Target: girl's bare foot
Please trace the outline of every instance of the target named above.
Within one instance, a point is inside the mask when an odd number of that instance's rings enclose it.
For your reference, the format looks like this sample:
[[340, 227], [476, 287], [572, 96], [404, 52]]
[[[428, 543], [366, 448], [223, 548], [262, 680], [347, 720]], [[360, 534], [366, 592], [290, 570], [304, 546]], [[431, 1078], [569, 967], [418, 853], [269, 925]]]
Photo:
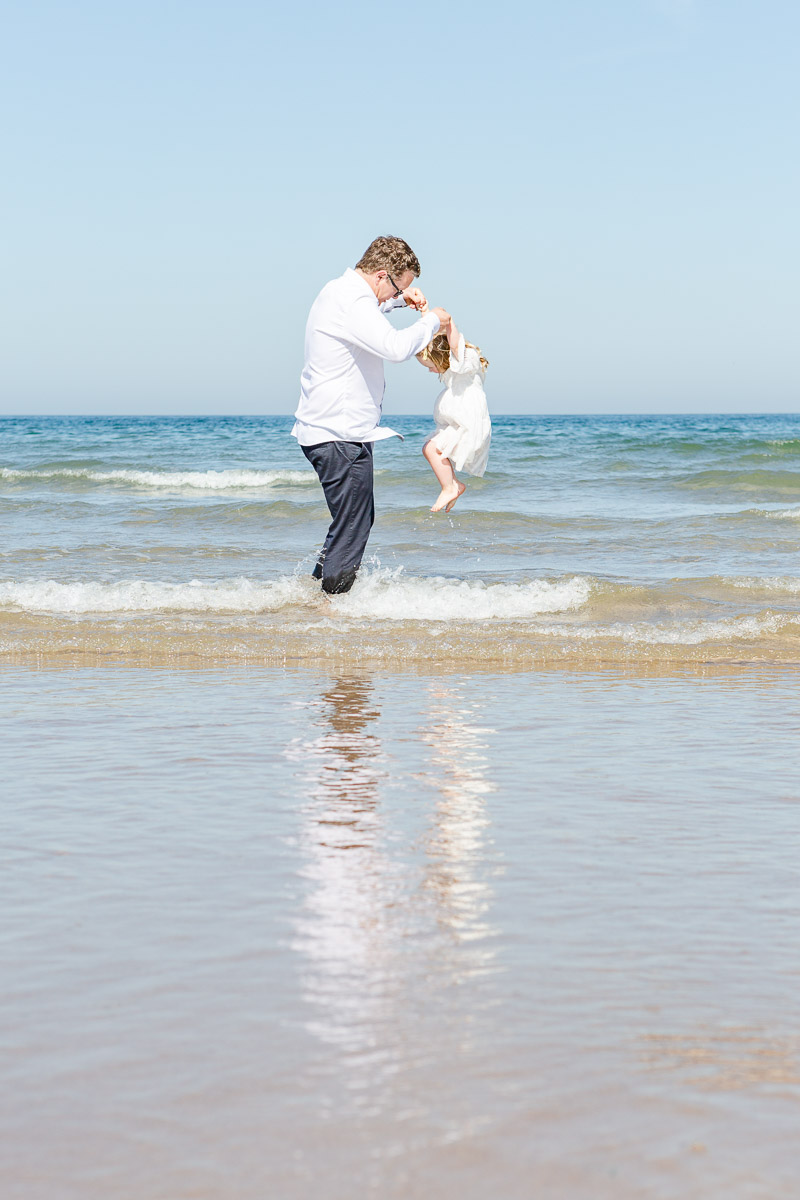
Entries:
[[465, 490], [465, 484], [457, 480], [456, 479], [457, 492], [454, 498], [447, 503], [445, 507], [445, 512], [449, 514], [457, 500]]
[[454, 479], [452, 483], [443, 487], [438, 498], [431, 508], [431, 512], [437, 512], [443, 509], [449, 512], [461, 494], [465, 489], [465, 485], [459, 481]]

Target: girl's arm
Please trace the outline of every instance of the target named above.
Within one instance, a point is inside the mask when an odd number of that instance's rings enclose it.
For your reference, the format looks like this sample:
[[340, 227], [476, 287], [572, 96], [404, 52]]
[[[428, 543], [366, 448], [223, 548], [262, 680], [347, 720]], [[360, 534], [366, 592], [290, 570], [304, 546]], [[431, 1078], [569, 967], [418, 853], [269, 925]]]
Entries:
[[[463, 336], [455, 325], [451, 317], [448, 333], [448, 340], [450, 348], [450, 371], [456, 374], [465, 376], [481, 372], [479, 354], [475, 347], [465, 345]], [[461, 349], [461, 357], [458, 356]]]

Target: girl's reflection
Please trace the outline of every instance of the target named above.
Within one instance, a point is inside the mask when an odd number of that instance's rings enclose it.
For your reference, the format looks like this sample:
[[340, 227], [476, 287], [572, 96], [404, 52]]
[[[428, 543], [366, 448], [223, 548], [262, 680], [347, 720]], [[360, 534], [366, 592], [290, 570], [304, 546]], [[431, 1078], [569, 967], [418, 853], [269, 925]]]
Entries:
[[[489, 761], [485, 753], [485, 729], [475, 722], [475, 704], [466, 702], [457, 685], [436, 682], [430, 685], [430, 722], [421, 732], [421, 737], [430, 747], [432, 766], [431, 780], [439, 794], [426, 839], [426, 886], [436, 899], [437, 919], [463, 942], [476, 942], [494, 931], [485, 918], [493, 895], [487, 877], [487, 853], [486, 838], [489, 821], [486, 810], [486, 796], [496, 789], [488, 776]], [[476, 949], [476, 953], [462, 958], [461, 970], [480, 969], [486, 965], [485, 955]]]

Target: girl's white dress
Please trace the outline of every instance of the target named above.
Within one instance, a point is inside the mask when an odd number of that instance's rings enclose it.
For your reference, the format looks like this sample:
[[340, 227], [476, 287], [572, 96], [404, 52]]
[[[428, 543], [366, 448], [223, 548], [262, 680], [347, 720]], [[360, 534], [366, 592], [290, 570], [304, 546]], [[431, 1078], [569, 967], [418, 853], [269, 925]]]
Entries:
[[491, 424], [483, 386], [484, 370], [481, 365], [479, 355], [475, 348], [465, 346], [465, 339], [461, 334], [456, 352], [451, 350], [449, 368], [442, 377], [445, 386], [435, 402], [433, 417], [438, 429], [430, 441], [450, 460], [456, 472], [464, 471], [474, 476], [483, 476], [486, 467], [491, 439]]

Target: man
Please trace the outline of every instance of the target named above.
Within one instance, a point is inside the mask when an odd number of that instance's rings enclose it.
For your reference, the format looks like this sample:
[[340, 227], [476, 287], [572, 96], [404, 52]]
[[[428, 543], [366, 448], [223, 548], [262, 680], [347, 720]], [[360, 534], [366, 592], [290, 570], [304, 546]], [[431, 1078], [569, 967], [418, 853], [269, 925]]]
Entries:
[[[301, 378], [301, 395], [293, 433], [318, 475], [332, 519], [313, 574], [329, 594], [348, 592], [354, 583], [374, 519], [373, 476], [373, 442], [400, 434], [379, 425], [385, 388], [383, 361], [402, 362], [415, 356], [451, 318], [441, 307], [429, 311], [424, 295], [411, 284], [420, 273], [419, 261], [403, 238], [379, 237], [372, 242], [356, 266], [326, 285], [318, 295], [310, 311], [305, 334], [305, 363]], [[383, 314], [391, 309], [408, 305], [424, 315], [404, 331], [395, 329]]]

